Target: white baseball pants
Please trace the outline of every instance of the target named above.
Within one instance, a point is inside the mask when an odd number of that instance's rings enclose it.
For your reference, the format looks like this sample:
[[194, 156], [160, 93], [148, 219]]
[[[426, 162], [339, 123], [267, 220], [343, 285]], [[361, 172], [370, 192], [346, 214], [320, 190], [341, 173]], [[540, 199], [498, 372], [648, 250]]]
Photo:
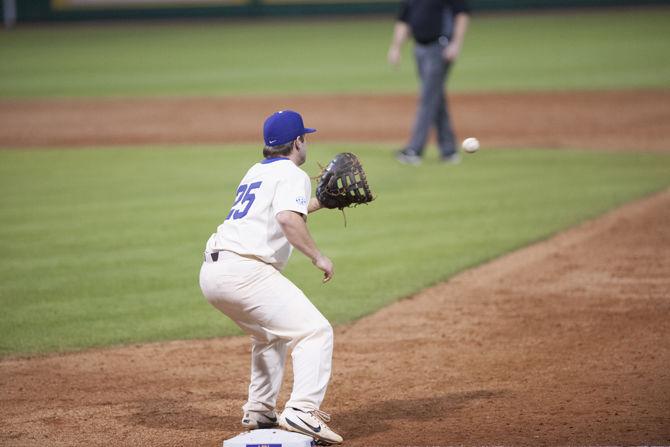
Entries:
[[271, 265], [227, 251], [221, 251], [217, 262], [205, 261], [200, 270], [200, 284], [203, 294], [210, 303], [230, 318], [252, 338], [251, 379], [247, 402], [242, 409], [246, 411], [267, 411], [275, 408], [282, 381], [287, 350], [292, 349], [294, 381], [291, 396], [285, 406], [308, 410], [319, 409], [325, 395], [331, 372], [333, 344], [333, 331], [331, 325], [309, 300], [303, 292]]

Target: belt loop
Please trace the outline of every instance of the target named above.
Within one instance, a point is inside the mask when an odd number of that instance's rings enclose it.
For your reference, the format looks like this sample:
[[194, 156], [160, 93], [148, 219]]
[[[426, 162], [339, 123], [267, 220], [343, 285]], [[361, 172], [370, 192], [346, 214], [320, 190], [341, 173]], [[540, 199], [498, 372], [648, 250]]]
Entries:
[[219, 252], [215, 252], [209, 253], [205, 252], [204, 255], [205, 262], [217, 262], [219, 257]]

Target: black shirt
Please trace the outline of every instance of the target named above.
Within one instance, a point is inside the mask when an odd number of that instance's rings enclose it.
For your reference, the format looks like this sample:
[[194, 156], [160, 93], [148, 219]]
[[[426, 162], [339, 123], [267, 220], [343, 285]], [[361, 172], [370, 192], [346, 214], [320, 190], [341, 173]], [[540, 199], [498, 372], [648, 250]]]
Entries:
[[470, 8], [465, 0], [402, 0], [398, 16], [398, 20], [408, 24], [411, 30], [415, 41], [421, 44], [427, 44], [436, 42], [442, 35], [450, 39], [453, 31], [453, 20], [454, 16], [460, 13], [470, 13]]

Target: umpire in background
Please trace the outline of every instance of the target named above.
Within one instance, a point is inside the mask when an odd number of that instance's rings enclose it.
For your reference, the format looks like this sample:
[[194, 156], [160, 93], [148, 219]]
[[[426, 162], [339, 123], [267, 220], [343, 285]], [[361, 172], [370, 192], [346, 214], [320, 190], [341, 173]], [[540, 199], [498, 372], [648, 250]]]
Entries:
[[419, 164], [432, 126], [436, 127], [437, 139], [441, 160], [446, 163], [456, 164], [461, 160], [457, 150], [445, 95], [445, 84], [450, 66], [459, 56], [469, 22], [470, 8], [465, 0], [403, 0], [401, 4], [388, 54], [389, 63], [397, 66], [401, 57], [401, 47], [411, 34], [415, 42], [414, 52], [421, 85], [420, 100], [411, 138], [407, 146], [395, 154], [398, 161], [408, 164]]

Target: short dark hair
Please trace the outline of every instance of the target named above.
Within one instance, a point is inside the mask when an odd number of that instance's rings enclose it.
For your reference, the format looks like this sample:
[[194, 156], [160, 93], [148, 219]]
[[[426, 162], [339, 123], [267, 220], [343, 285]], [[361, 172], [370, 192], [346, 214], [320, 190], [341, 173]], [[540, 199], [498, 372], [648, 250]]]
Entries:
[[[273, 146], [265, 146], [263, 150], [263, 154], [264, 158], [270, 158], [275, 157], [288, 156], [292, 151], [295, 140], [289, 142], [281, 145]], [[302, 136], [296, 137], [302, 142], [304, 142], [304, 135], [300, 135]]]

